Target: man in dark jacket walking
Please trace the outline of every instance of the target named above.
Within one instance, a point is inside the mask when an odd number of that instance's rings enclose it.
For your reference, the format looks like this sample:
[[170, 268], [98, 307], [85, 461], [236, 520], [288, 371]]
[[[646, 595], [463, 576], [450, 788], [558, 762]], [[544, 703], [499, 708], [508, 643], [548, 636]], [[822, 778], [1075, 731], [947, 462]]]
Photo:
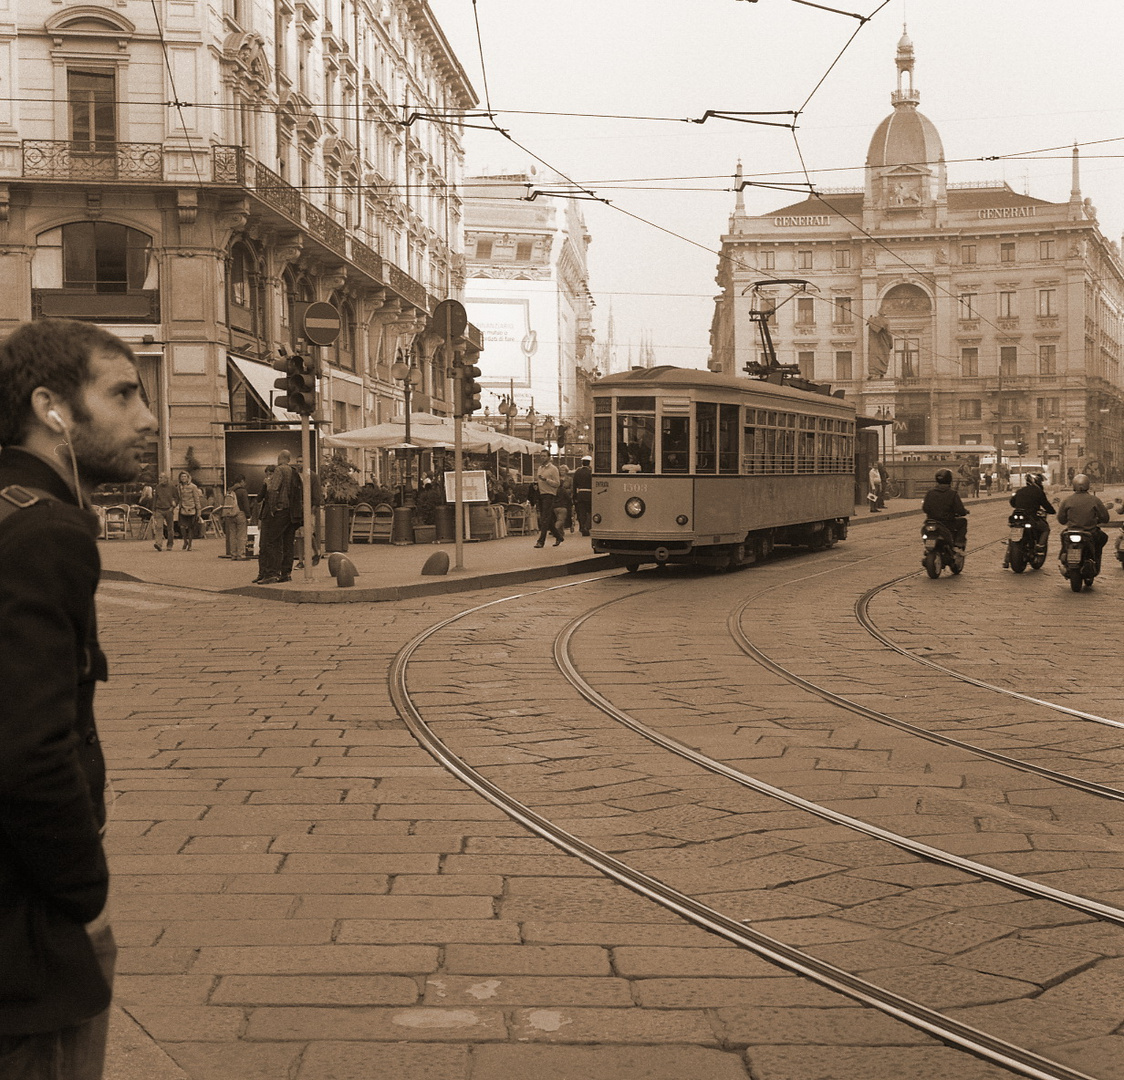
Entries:
[[93, 714], [94, 684], [108, 675], [97, 638], [94, 598], [100, 572], [95, 515], [87, 509], [89, 494], [99, 482], [129, 482], [139, 475], [155, 419], [142, 400], [133, 354], [126, 344], [93, 324], [44, 319], [18, 327], [0, 346], [0, 557], [0, 797], [0, 1076], [97, 1080], [102, 1076], [115, 947], [105, 910], [108, 872], [100, 835], [105, 823], [103, 795], [105, 768]]

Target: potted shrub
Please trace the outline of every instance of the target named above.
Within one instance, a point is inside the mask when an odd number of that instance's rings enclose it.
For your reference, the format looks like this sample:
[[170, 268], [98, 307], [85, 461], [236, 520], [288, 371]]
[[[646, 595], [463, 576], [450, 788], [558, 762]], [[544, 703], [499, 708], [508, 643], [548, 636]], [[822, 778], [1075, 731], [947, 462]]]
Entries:
[[444, 496], [440, 488], [435, 484], [418, 492], [414, 512], [414, 524], [413, 529], [415, 543], [435, 543], [437, 530], [435, 520], [437, 507], [444, 504]]
[[360, 488], [355, 478], [356, 468], [345, 456], [337, 452], [323, 462], [318, 470], [324, 505], [324, 547], [327, 552], [348, 550], [350, 507], [358, 498]]

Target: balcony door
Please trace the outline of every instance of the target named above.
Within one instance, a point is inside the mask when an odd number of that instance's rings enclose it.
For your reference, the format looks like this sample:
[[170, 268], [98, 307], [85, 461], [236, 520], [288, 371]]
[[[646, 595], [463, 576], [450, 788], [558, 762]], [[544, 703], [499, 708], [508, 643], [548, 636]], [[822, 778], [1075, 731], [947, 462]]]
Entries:
[[116, 104], [115, 73], [72, 69], [67, 71], [67, 85], [70, 121], [70, 138], [75, 152], [96, 153], [114, 152], [116, 140]]

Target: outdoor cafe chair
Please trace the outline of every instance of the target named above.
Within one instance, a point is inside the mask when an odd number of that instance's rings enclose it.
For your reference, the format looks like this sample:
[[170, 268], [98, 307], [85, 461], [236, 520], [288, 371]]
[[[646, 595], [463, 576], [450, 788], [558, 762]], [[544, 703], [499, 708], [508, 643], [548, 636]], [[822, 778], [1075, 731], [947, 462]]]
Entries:
[[350, 525], [349, 540], [353, 542], [361, 541], [371, 543], [374, 539], [374, 508], [368, 503], [362, 502], [357, 504], [352, 508]]

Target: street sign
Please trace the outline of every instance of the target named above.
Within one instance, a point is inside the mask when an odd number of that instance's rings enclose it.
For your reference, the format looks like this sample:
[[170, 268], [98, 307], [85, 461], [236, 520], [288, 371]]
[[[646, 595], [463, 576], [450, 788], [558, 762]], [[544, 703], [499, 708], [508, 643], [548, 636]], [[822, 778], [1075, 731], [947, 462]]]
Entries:
[[313, 344], [323, 346], [334, 344], [342, 328], [342, 321], [339, 313], [333, 305], [325, 302], [313, 302], [303, 306], [298, 305], [295, 312], [300, 336]]
[[447, 299], [442, 301], [436, 306], [432, 319], [432, 325], [436, 332], [449, 339], [459, 337], [463, 335], [468, 323], [466, 308], [458, 301], [454, 299]]

